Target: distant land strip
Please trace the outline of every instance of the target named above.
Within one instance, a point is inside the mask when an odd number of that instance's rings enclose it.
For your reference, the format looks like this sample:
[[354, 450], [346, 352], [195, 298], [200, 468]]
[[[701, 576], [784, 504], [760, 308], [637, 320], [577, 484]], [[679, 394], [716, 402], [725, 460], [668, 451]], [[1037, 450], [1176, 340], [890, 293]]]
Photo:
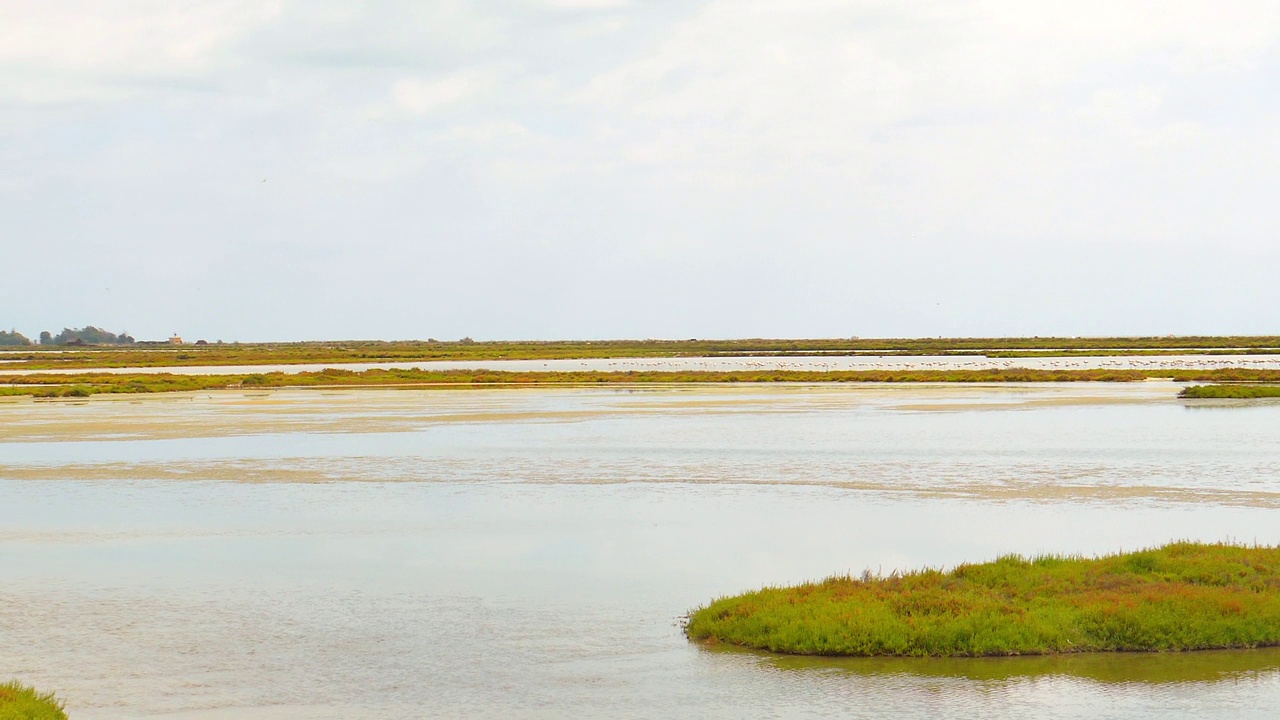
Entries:
[[0, 396], [81, 397], [106, 393], [150, 393], [238, 389], [302, 388], [313, 387], [552, 386], [707, 383], [957, 383], [1132, 382], [1155, 379], [1189, 382], [1232, 383], [1280, 383], [1280, 370], [1237, 368], [1129, 370], [1096, 369], [1060, 370], [1013, 368], [978, 370], [898, 370], [816, 371], [778, 370], [724, 371], [530, 371], [374, 369], [359, 372], [339, 369], [297, 373], [284, 372], [210, 375], [85, 373], [81, 374], [0, 375]]
[[16, 369], [105, 368], [437, 361], [592, 359], [757, 356], [761, 357], [888, 355], [983, 356], [991, 358], [1098, 356], [1128, 356], [1184, 354], [1214, 355], [1280, 354], [1280, 336], [1204, 336], [1157, 337], [1067, 338], [764, 339], [708, 340], [502, 341], [355, 341], [246, 344], [197, 341], [203, 343], [63, 346], [26, 345], [0, 346], [0, 366]]

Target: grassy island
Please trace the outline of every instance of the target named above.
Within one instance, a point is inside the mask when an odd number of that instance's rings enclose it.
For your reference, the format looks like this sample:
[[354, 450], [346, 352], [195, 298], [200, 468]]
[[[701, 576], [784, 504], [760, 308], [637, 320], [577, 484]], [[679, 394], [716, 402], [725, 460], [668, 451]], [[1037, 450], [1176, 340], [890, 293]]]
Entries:
[[67, 720], [67, 716], [63, 709], [63, 704], [55, 698], [52, 693], [41, 693], [30, 687], [14, 681], [0, 684], [0, 720]]
[[1190, 399], [1245, 399], [1280, 398], [1280, 385], [1197, 385], [1184, 388], [1178, 397]]
[[1177, 543], [1158, 548], [1097, 558], [1046, 556], [1029, 559], [1011, 554], [989, 563], [960, 565], [951, 571], [925, 570], [887, 577], [838, 577], [788, 588], [771, 588], [718, 600], [690, 614], [685, 633], [692, 639], [802, 655], [880, 656], [979, 656], [1111, 651], [1175, 651], [1280, 645], [1280, 548], [1211, 544]]

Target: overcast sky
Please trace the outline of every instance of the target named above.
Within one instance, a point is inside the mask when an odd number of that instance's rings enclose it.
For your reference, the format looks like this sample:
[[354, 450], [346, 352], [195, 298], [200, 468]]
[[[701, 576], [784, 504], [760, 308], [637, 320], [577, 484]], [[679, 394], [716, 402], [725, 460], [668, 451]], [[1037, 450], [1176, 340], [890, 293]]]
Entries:
[[350, 2], [4, 0], [0, 10], [0, 325], [27, 333], [93, 324], [151, 339], [177, 332], [190, 339], [775, 337], [1280, 333], [1280, 2], [1117, 1], [545, 0]]

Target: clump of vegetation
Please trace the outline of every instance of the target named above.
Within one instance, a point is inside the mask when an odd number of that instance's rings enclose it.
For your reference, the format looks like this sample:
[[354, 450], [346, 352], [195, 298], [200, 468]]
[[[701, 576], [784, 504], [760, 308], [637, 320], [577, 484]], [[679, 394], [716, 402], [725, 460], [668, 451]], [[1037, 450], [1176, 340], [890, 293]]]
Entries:
[[97, 373], [90, 371], [77, 375], [43, 374], [1, 376], [0, 396], [31, 395], [38, 397], [78, 397], [106, 393], [152, 393], [219, 389], [335, 387], [553, 386], [722, 383], [926, 383], [1135, 382], [1155, 377], [1170, 377], [1183, 381], [1280, 381], [1280, 370], [1224, 368], [1199, 370], [1054, 370], [1032, 369], [946, 370], [864, 370], [842, 371], [776, 370], [724, 371], [529, 371], [374, 369], [359, 372], [332, 368], [317, 372], [210, 375]]
[[691, 614], [685, 630], [691, 639], [721, 642], [779, 652], [809, 655], [879, 656], [986, 656], [1108, 651], [1174, 651], [1280, 645], [1280, 548], [1184, 543], [1097, 558], [1046, 556], [1030, 559], [1012, 555], [987, 563], [962, 565], [949, 572], [926, 570], [888, 576], [838, 577], [788, 588], [771, 588], [715, 601]]
[[124, 332], [118, 335], [94, 326], [87, 326], [79, 329], [65, 328], [56, 336], [52, 335], [47, 331], [40, 333], [40, 345], [55, 345], [59, 346], [74, 345], [131, 345], [135, 343], [135, 339]]
[[56, 699], [53, 693], [41, 693], [30, 687], [15, 681], [0, 684], [0, 720], [68, 720], [62, 702]]
[[88, 397], [102, 390], [86, 385], [61, 385], [39, 390], [32, 393], [34, 397], [45, 398], [83, 398]]
[[1280, 385], [1246, 385], [1242, 384], [1220, 385], [1204, 385], [1188, 386], [1180, 392], [1179, 397], [1191, 399], [1239, 399], [1280, 398]]
[[28, 338], [15, 330], [9, 331], [0, 331], [0, 346], [19, 346], [24, 347], [32, 344]]

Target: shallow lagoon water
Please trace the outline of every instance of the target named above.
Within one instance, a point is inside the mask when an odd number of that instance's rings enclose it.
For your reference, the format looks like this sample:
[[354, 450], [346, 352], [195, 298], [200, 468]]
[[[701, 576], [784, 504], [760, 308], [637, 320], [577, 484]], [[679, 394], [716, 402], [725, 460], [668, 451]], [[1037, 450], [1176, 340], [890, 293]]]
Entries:
[[848, 572], [948, 565], [1009, 552], [1109, 552], [1182, 538], [1280, 543], [1280, 404], [1178, 402], [1174, 383], [1046, 385], [291, 391], [0, 404], [0, 673], [61, 691], [77, 718], [618, 717], [1269, 717], [1280, 696], [1280, 651], [966, 660], [832, 660], [780, 657], [686, 643], [677, 624], [683, 612], [720, 594]]
[[[95, 368], [90, 372], [113, 374], [157, 374], [166, 373], [192, 375], [319, 372], [331, 368], [360, 372], [375, 369], [418, 369], [430, 371], [461, 370], [489, 370], [515, 372], [545, 371], [652, 372], [793, 370], [802, 371], [882, 370], [984, 370], [1022, 368], [1053, 370], [1121, 369], [1156, 370], [1184, 369], [1195, 370], [1231, 368], [1280, 369], [1280, 354], [1211, 355], [1205, 354], [1182, 355], [1070, 356], [995, 358], [977, 355], [930, 356], [824, 355], [802, 356], [745, 356], [518, 360], [514, 359], [458, 360], [250, 365]], [[5, 374], [84, 374], [85, 369], [12, 369]]]

